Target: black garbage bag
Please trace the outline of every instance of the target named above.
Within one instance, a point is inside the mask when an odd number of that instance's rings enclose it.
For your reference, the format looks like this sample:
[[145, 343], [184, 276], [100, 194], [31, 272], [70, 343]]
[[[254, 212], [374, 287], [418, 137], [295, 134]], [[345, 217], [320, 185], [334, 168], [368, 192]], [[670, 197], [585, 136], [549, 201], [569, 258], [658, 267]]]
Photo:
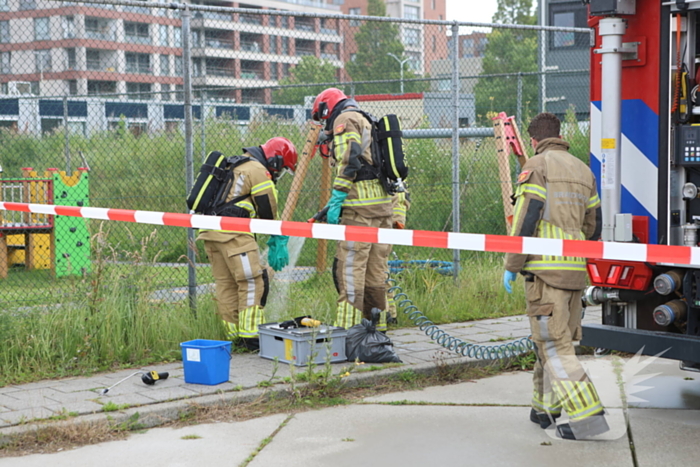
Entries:
[[393, 349], [393, 345], [390, 339], [383, 333], [376, 330], [376, 324], [380, 310], [372, 309], [373, 322], [363, 318], [361, 324], [353, 326], [349, 329], [346, 338], [346, 356], [349, 361], [359, 360], [360, 362], [371, 363], [387, 363], [391, 362], [402, 363]]

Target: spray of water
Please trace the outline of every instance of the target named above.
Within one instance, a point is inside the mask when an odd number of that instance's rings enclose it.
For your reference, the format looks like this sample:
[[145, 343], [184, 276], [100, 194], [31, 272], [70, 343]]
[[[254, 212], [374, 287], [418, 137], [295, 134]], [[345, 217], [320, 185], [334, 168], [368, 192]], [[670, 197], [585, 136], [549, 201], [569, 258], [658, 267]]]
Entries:
[[[267, 322], [280, 321], [285, 314], [291, 283], [303, 279], [303, 273], [295, 270], [302, 248], [305, 242], [305, 237], [290, 237], [288, 243], [289, 259], [289, 263], [283, 270], [276, 273], [275, 274], [271, 283], [271, 289], [265, 309], [266, 318]], [[267, 257], [267, 251], [265, 251], [262, 256]]]

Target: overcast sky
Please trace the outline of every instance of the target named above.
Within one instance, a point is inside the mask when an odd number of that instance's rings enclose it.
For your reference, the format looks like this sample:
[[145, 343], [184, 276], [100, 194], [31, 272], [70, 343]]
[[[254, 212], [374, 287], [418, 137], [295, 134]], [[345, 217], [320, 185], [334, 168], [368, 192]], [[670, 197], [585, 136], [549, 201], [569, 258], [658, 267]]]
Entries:
[[497, 0], [446, 0], [446, 19], [469, 22], [479, 22], [490, 23], [493, 15], [497, 9]]

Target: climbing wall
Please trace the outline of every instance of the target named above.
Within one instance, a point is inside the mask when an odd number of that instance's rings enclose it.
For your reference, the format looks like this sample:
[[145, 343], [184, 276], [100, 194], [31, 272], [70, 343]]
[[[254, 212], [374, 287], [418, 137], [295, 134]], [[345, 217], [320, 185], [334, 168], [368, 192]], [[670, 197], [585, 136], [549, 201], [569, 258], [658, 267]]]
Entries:
[[[55, 216], [54, 225], [55, 259], [55, 277], [61, 277], [73, 274], [82, 274], [91, 272], [90, 247], [90, 236], [86, 219], [67, 216]], [[55, 205], [72, 206], [88, 206], [89, 190], [89, 174], [87, 170], [80, 169], [69, 176], [63, 171], [49, 169], [48, 176], [52, 177], [54, 182], [53, 195]]]

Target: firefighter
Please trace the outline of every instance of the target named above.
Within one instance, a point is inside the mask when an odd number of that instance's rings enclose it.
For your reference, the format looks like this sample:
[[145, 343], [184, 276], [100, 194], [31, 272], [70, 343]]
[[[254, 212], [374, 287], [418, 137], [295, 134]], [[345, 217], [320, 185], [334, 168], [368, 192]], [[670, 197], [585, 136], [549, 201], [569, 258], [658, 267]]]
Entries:
[[[330, 140], [330, 163], [337, 168], [331, 195], [328, 205], [327, 222], [331, 224], [392, 228], [392, 200], [378, 179], [377, 170], [373, 167], [371, 149], [371, 124], [359, 110], [359, 106], [354, 99], [349, 99], [340, 89], [330, 88], [320, 93], [315, 100], [312, 111], [312, 118], [319, 123], [325, 123], [324, 133]], [[339, 294], [335, 325], [346, 328], [360, 323], [363, 317], [371, 321], [371, 311], [374, 307], [381, 311], [377, 330], [385, 331], [387, 306], [385, 281], [388, 268], [389, 245], [360, 242], [341, 241], [338, 245], [333, 267], [334, 281]]]
[[[556, 425], [558, 436], [567, 439], [585, 439], [609, 430], [598, 393], [576, 357], [573, 342], [581, 339], [581, 297], [586, 281], [586, 266], [584, 258], [507, 253], [505, 263], [504, 286], [508, 293], [512, 293], [512, 284], [518, 273], [524, 276], [528, 315], [537, 358], [533, 377], [534, 387], [530, 419], [545, 429], [560, 416], [562, 409], [569, 415], [569, 423]], [[584, 240], [598, 240], [602, 229], [602, 215], [595, 177], [588, 166], [568, 152], [569, 144], [560, 138], [560, 120], [552, 113], [542, 113], [534, 117], [528, 128], [535, 154], [523, 167], [518, 177], [515, 198], [515, 207], [511, 235], [529, 237]]]
[[[392, 195], [392, 227], [395, 229], [405, 229], [406, 221], [407, 212], [410, 207], [410, 193], [406, 190]], [[387, 324], [396, 324], [398, 323], [395, 297], [393, 292], [389, 292], [390, 284], [386, 283], [387, 293]], [[392, 245], [389, 245], [390, 250], [389, 254], [391, 254]]]
[[[205, 250], [210, 261], [216, 286], [217, 309], [230, 339], [250, 350], [259, 349], [258, 325], [265, 322], [264, 309], [269, 289], [269, 270], [261, 263], [259, 249], [254, 235], [247, 232], [215, 231], [208, 230], [200, 233], [198, 239], [204, 240]], [[293, 144], [285, 138], [275, 137], [260, 146], [244, 148], [243, 156], [253, 160], [234, 167], [233, 181], [226, 201], [244, 197], [221, 215], [250, 218], [277, 219], [277, 194], [275, 183], [286, 171], [293, 173], [297, 162], [297, 152]], [[287, 236], [271, 236], [268, 242], [268, 265], [277, 272], [288, 264]]]

